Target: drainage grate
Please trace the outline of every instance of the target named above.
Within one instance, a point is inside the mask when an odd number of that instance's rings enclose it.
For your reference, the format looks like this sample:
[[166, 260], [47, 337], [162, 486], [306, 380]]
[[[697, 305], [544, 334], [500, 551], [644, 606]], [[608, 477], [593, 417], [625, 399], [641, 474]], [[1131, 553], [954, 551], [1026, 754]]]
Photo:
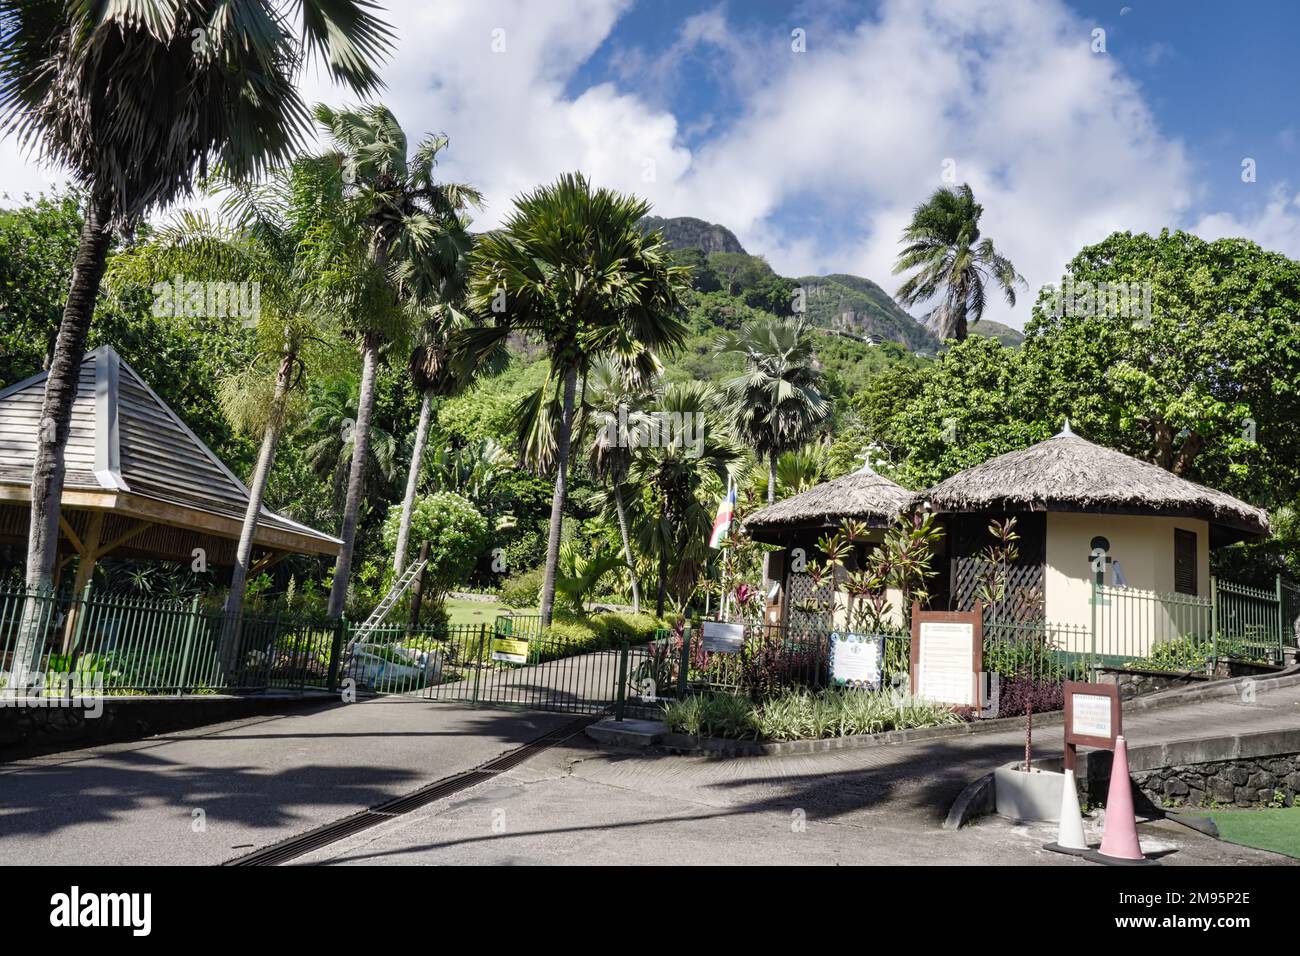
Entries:
[[603, 715], [580, 718], [500, 756], [474, 769], [435, 782], [403, 796], [394, 798], [349, 816], [227, 862], [225, 866], [269, 866], [281, 864], [391, 819], [450, 796], [490, 779], [495, 775], [515, 767], [540, 752], [579, 734]]

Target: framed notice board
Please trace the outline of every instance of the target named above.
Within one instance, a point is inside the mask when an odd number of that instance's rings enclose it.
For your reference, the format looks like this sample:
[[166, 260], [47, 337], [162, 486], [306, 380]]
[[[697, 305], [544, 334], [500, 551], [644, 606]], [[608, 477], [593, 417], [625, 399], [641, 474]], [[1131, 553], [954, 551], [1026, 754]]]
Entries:
[[925, 611], [913, 603], [910, 673], [912, 696], [958, 706], [978, 707], [980, 702], [979, 675], [982, 670], [982, 606], [978, 601], [974, 610], [966, 612], [940, 611]]

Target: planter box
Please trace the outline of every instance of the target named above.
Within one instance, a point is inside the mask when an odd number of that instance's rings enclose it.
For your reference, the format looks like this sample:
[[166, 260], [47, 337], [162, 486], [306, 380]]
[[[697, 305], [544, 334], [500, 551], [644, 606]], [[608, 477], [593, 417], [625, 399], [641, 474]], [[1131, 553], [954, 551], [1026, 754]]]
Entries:
[[996, 812], [1001, 816], [1014, 820], [1033, 822], [1059, 822], [1059, 817], [1065, 778], [1063, 773], [1035, 769], [1027, 773], [1013, 767], [1002, 767], [993, 771], [996, 793]]

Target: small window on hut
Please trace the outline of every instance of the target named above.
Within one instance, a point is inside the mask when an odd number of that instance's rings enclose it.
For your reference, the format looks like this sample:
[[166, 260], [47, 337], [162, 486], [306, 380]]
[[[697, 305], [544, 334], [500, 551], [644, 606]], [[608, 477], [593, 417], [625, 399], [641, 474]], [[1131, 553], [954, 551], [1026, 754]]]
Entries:
[[1198, 594], [1197, 581], [1197, 536], [1195, 532], [1175, 528], [1174, 535], [1174, 586], [1177, 593], [1193, 595]]

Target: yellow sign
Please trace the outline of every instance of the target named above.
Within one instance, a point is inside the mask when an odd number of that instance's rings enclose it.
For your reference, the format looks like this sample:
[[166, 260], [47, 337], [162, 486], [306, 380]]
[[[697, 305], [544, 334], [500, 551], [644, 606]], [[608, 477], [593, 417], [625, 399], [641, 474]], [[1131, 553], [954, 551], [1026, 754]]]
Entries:
[[492, 642], [491, 649], [491, 660], [520, 664], [528, 663], [528, 644], [527, 640], [516, 639], [504, 637], [495, 637]]

